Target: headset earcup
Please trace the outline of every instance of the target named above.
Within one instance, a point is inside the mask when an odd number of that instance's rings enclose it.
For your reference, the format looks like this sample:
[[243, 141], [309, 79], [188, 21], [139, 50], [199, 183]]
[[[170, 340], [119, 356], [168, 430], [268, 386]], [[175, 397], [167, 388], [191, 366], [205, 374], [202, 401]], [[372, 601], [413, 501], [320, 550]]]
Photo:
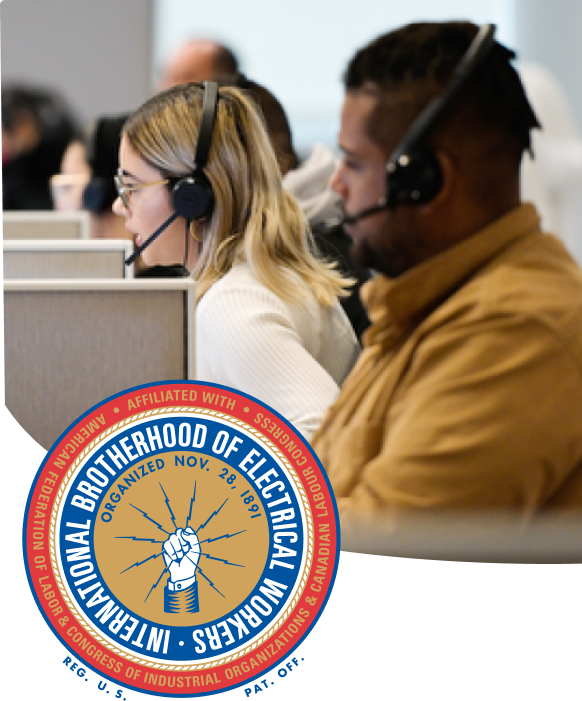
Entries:
[[196, 173], [177, 182], [172, 191], [172, 199], [174, 208], [178, 215], [188, 220], [197, 220], [209, 215], [212, 211], [214, 200], [213, 192], [210, 184], [207, 178], [201, 173]]
[[428, 149], [417, 149], [408, 154], [401, 155], [397, 161], [389, 162], [387, 166], [387, 186], [388, 200], [391, 207], [401, 203], [416, 204], [424, 204], [432, 200], [438, 193], [442, 187], [443, 177], [441, 167], [434, 153]]
[[97, 177], [93, 177], [85, 187], [82, 196], [82, 205], [83, 209], [99, 214], [109, 210], [112, 203], [116, 197], [116, 193], [113, 187], [107, 183], [104, 179]]

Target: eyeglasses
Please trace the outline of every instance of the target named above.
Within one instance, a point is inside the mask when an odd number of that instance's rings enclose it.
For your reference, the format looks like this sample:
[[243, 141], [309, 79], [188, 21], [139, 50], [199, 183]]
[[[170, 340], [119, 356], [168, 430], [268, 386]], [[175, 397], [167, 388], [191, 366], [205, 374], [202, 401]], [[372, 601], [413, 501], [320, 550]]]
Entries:
[[128, 185], [125, 180], [125, 175], [122, 169], [118, 169], [117, 174], [113, 177], [118, 195], [126, 209], [130, 209], [131, 205], [130, 196], [132, 192], [137, 191], [157, 185], [168, 184], [169, 179], [165, 179], [148, 183], [142, 183], [134, 185]]

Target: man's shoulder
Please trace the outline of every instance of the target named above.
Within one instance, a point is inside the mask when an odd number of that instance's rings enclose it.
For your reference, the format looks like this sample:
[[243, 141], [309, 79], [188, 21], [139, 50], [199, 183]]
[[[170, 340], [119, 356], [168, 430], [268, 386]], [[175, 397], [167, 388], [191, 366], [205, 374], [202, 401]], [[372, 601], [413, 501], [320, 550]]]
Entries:
[[465, 293], [476, 297], [486, 305], [496, 309], [519, 312], [539, 317], [553, 317], [557, 314], [582, 314], [582, 270], [559, 239], [549, 234], [537, 233], [518, 240], [486, 264], [465, 287]]
[[[543, 334], [551, 334], [557, 343], [570, 349], [578, 358], [582, 367], [582, 271], [560, 240], [551, 235], [538, 233], [515, 242], [506, 250], [501, 252], [470, 279], [436, 313], [442, 323], [446, 323], [445, 319], [474, 322], [489, 328], [491, 323], [520, 319]], [[513, 328], [513, 324], [507, 324], [508, 329]]]

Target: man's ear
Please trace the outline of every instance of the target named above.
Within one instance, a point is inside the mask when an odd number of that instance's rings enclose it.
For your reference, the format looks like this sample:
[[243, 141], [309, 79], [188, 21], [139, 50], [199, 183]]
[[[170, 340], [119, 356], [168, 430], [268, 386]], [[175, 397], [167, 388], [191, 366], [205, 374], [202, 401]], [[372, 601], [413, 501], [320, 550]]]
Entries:
[[423, 213], [430, 214], [440, 209], [444, 204], [448, 202], [455, 191], [457, 184], [457, 180], [458, 174], [454, 159], [449, 152], [443, 150], [439, 150], [434, 153], [440, 167], [442, 178], [441, 186], [437, 194], [428, 202], [422, 206]]

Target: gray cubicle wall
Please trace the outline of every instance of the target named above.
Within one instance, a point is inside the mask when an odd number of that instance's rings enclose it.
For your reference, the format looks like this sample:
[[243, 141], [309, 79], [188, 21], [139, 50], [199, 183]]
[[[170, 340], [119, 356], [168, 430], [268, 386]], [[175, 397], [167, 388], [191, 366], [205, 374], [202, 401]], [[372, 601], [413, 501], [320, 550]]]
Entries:
[[3, 239], [8, 240], [16, 240], [31, 239], [35, 240], [54, 239], [90, 239], [90, 214], [84, 211], [76, 212], [40, 211], [21, 211], [11, 212], [3, 212]]
[[24, 429], [42, 446], [48, 450], [69, 424], [97, 403], [114, 394], [134, 386], [151, 382], [194, 378], [194, 282], [189, 278], [115, 280], [25, 280], [4, 282], [5, 397], [7, 407]]
[[133, 278], [133, 264], [126, 266], [124, 261], [134, 250], [133, 242], [125, 239], [53, 240], [4, 240], [3, 245], [3, 267], [5, 279], [47, 279], [80, 278], [84, 279], [103, 278], [112, 278], [116, 279]]
[[30, 84], [58, 90], [68, 101], [78, 115], [82, 125], [87, 125], [100, 116], [122, 114], [134, 110], [152, 93], [152, 60], [153, 8], [150, 0], [3, 0], [0, 4], [2, 55], [1, 77], [3, 86], [16, 83]]

